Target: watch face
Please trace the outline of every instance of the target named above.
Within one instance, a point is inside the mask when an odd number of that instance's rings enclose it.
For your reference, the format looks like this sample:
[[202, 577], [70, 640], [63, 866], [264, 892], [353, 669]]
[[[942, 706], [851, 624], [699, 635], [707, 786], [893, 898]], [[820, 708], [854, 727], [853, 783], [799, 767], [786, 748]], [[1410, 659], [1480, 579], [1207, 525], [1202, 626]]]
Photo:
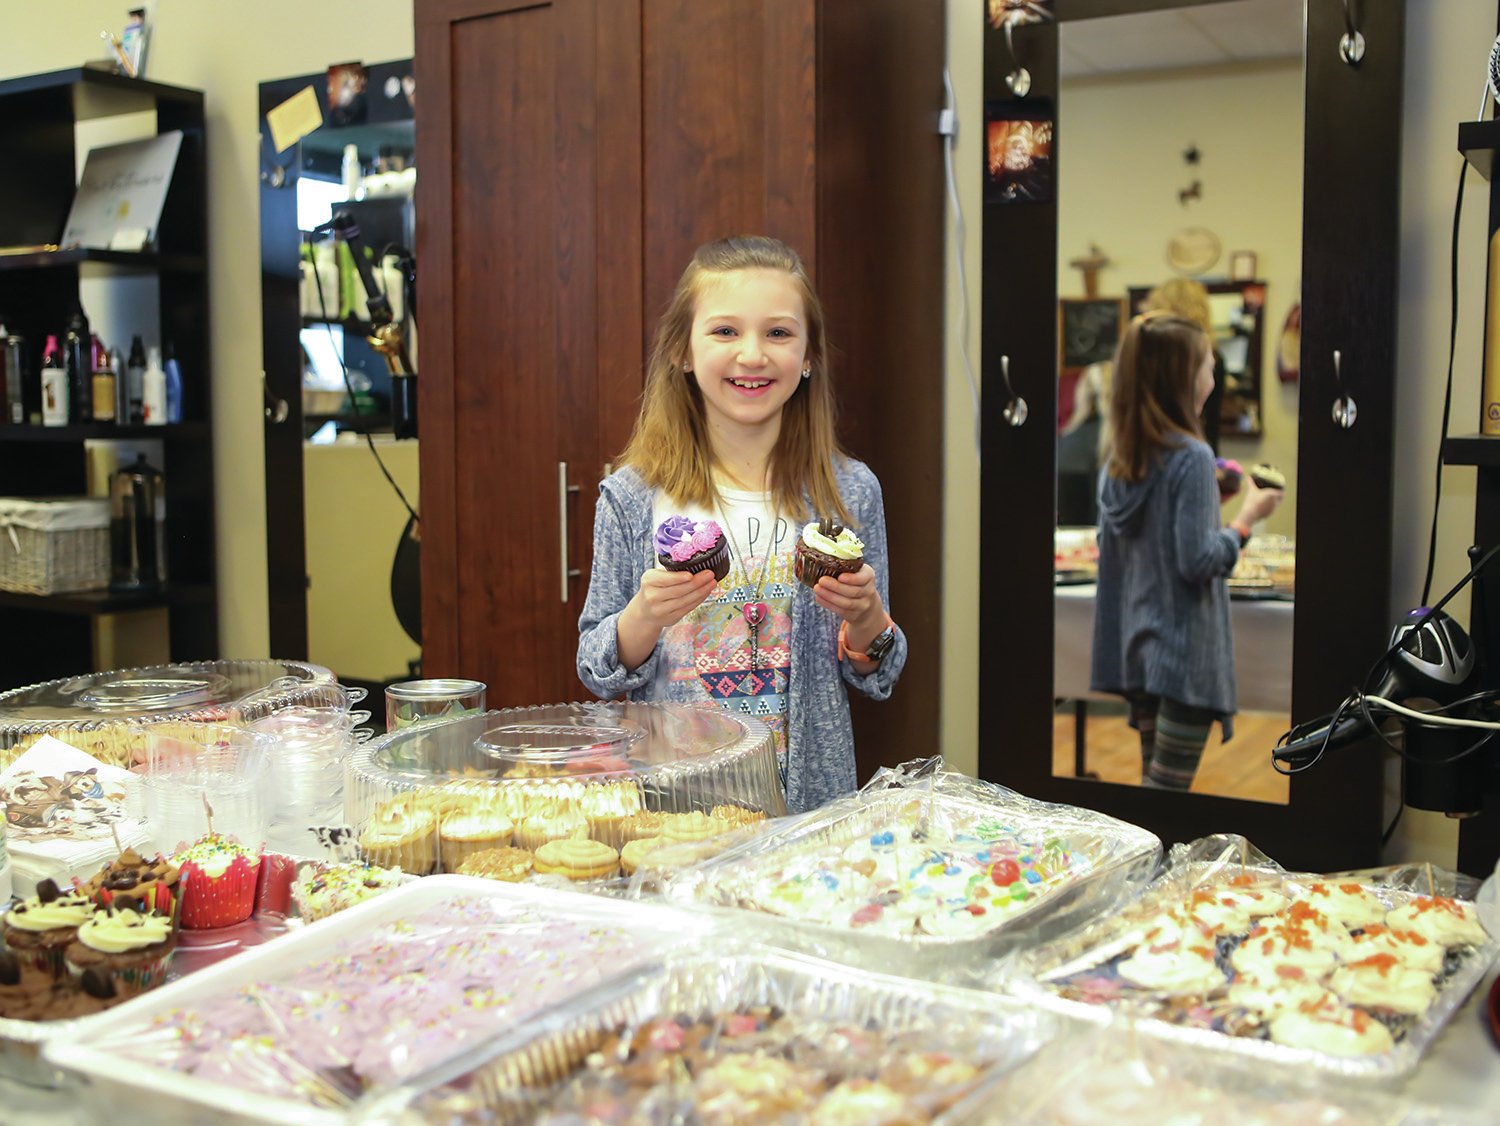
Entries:
[[869, 644], [866, 650], [867, 656], [874, 660], [882, 659], [893, 645], [895, 637], [894, 628], [888, 626]]

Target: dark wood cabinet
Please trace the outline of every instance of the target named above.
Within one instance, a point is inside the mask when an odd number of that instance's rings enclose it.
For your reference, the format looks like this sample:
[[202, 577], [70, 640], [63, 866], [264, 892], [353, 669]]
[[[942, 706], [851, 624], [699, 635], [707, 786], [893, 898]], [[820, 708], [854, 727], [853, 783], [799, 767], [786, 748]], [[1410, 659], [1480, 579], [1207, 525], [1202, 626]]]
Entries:
[[892, 550], [892, 609], [911, 639], [912, 657], [893, 700], [855, 711], [862, 771], [938, 749], [939, 600], [933, 555], [941, 533], [943, 212], [942, 139], [934, 128], [943, 93], [944, 13], [940, 0], [434, 0], [416, 7], [418, 250], [420, 264], [424, 672], [485, 679], [494, 706], [576, 699], [582, 691], [574, 670], [578, 615], [586, 592], [596, 484], [627, 439], [638, 405], [647, 339], [694, 247], [713, 238], [752, 231], [781, 237], [804, 254], [826, 305], [846, 445], [882, 478]]
[[173, 343], [183, 377], [183, 422], [161, 426], [88, 424], [59, 427], [0, 425], [0, 496], [82, 495], [86, 486], [85, 441], [160, 441], [165, 482], [168, 586], [160, 595], [115, 595], [102, 591], [50, 596], [0, 594], [0, 629], [14, 641], [0, 658], [0, 688], [93, 670], [93, 619], [99, 615], [166, 607], [172, 660], [210, 659], [218, 655], [208, 295], [204, 97], [197, 91], [81, 68], [0, 81], [0, 114], [8, 147], [10, 173], [0, 179], [0, 247], [55, 244], [63, 231], [78, 180], [77, 137], [81, 122], [153, 110], [158, 134], [181, 129], [183, 138], [153, 246], [142, 252], [66, 248], [0, 255], [0, 311], [9, 332], [24, 336], [27, 383], [36, 383], [46, 336], [61, 333], [86, 281], [139, 291], [143, 281], [154, 286], [159, 322], [105, 330], [94, 310], [85, 309], [105, 343], [128, 353], [129, 334], [139, 332], [146, 344]]

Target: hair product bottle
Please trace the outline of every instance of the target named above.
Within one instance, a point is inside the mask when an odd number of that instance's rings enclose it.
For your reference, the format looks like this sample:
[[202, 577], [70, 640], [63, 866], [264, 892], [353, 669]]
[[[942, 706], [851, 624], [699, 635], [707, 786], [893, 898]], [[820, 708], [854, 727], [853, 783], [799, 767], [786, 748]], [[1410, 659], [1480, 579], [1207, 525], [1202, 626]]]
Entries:
[[135, 334], [132, 338], [131, 346], [125, 369], [127, 410], [129, 423], [138, 424], [144, 421], [144, 377], [146, 366], [146, 356], [140, 334]]
[[41, 374], [41, 394], [42, 422], [44, 426], [54, 427], [67, 425], [69, 417], [69, 390], [67, 374], [56, 335], [48, 335], [46, 343]]
[[63, 342], [63, 365], [66, 370], [69, 396], [68, 419], [75, 424], [92, 422], [92, 393], [91, 388], [93, 368], [90, 347], [92, 338], [88, 321], [81, 307], [76, 307], [67, 324]]
[[106, 423], [113, 422], [115, 418], [116, 378], [109, 351], [96, 336], [94, 340], [94, 354], [92, 378], [92, 421]]
[[165, 425], [167, 421], [167, 401], [166, 378], [162, 366], [159, 349], [153, 345], [148, 351], [147, 365], [143, 377], [143, 421], [148, 425]]

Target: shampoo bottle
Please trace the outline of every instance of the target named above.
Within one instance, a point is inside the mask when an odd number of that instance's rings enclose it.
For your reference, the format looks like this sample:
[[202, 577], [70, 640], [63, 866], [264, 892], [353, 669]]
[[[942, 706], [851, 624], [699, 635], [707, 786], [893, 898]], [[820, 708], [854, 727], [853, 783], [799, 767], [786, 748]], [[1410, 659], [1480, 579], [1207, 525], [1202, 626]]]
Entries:
[[173, 343], [169, 340], [165, 345], [165, 355], [163, 363], [166, 391], [166, 421], [170, 423], [180, 423], [183, 419], [183, 395], [182, 378]]
[[149, 349], [147, 363], [143, 376], [143, 421], [148, 425], [164, 425], [167, 421], [166, 377], [162, 367], [159, 349], [154, 346]]

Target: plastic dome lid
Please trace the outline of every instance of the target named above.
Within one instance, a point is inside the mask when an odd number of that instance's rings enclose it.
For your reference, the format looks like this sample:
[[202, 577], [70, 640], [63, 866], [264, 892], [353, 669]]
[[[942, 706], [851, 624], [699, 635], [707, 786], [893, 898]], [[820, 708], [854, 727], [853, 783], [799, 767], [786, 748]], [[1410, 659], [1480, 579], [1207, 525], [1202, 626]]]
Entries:
[[347, 706], [347, 695], [327, 668], [301, 662], [276, 660], [228, 660], [176, 664], [100, 672], [45, 682], [0, 693], [0, 746], [30, 734], [134, 722], [252, 720], [293, 704]]
[[625, 702], [590, 702], [497, 710], [423, 721], [380, 737], [358, 750], [351, 762], [353, 780], [390, 793], [453, 782], [550, 786], [559, 783], [589, 784], [634, 779], [647, 793], [687, 798], [688, 791], [729, 801], [736, 796], [774, 816], [785, 812], [771, 731], [757, 719], [733, 715], [711, 706]]

